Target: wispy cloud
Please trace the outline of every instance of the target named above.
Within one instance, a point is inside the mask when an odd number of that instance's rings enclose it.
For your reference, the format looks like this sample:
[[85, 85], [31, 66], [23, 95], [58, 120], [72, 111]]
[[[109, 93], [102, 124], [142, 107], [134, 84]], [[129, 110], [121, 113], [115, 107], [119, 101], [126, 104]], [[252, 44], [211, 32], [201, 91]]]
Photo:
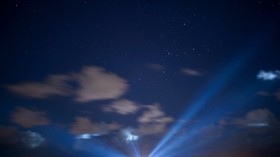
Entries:
[[102, 109], [104, 112], [114, 112], [124, 115], [132, 114], [136, 112], [140, 109], [140, 106], [134, 102], [129, 100], [123, 99], [114, 101], [109, 105], [104, 106]]
[[[109, 72], [102, 68], [93, 66], [86, 66], [79, 72], [74, 74], [60, 75], [52, 75], [47, 78], [45, 82], [27, 82], [19, 84], [13, 85], [8, 85], [7, 89], [19, 95], [25, 96], [31, 98], [37, 98], [42, 99], [47, 98], [53, 95], [64, 96], [74, 95], [75, 97], [74, 99], [79, 102], [85, 102], [97, 100], [112, 99], [118, 98], [124, 94], [128, 90], [128, 85], [126, 80], [113, 73]], [[78, 88], [72, 87], [69, 81], [78, 84]]]
[[76, 117], [74, 122], [71, 126], [70, 131], [70, 133], [79, 135], [80, 134], [92, 134], [101, 135], [109, 133], [110, 131], [117, 130], [121, 127], [121, 125], [117, 123], [112, 123], [108, 124], [103, 122], [104, 123], [96, 123], [92, 122], [89, 118], [85, 117]]
[[26, 108], [21, 107], [17, 107], [15, 111], [12, 113], [11, 117], [11, 121], [17, 124], [23, 126], [21, 127], [29, 128], [40, 125], [47, 125], [49, 122], [48, 118], [45, 117], [45, 112], [34, 111]]
[[182, 70], [181, 68], [181, 73], [185, 75], [199, 77], [197, 76], [202, 76], [203, 74], [203, 73], [197, 70], [188, 68], [183, 68]]
[[9, 85], [8, 84], [7, 89], [17, 94], [28, 97], [33, 98], [46, 98], [53, 95], [58, 95], [62, 96], [69, 95], [70, 93], [69, 87], [66, 83], [70, 78], [69, 76], [63, 75], [52, 75], [48, 77], [45, 82], [42, 83], [38, 82], [29, 82], [13, 85]]
[[164, 70], [164, 66], [160, 64], [154, 63], [147, 63], [145, 66], [150, 69], [153, 70], [157, 71], [161, 71]]
[[261, 80], [267, 81], [271, 81], [277, 79], [279, 79], [280, 77], [280, 72], [279, 70], [271, 71], [266, 71], [263, 70], [259, 71], [259, 72], [256, 77]]
[[277, 121], [272, 112], [267, 109], [257, 109], [255, 110], [249, 111], [244, 117], [238, 118], [232, 120], [231, 124], [241, 126], [268, 126], [272, 123], [275, 123]]
[[142, 135], [157, 134], [165, 132], [168, 124], [172, 122], [174, 120], [172, 117], [168, 116], [166, 116], [164, 112], [160, 109], [160, 105], [159, 104], [156, 104], [152, 105], [148, 105], [143, 108], [146, 108], [146, 112], [145, 110], [142, 115], [137, 120], [139, 124], [137, 129], [138, 134]]
[[160, 134], [166, 131], [167, 129], [167, 125], [164, 123], [142, 123], [144, 124], [140, 124], [136, 130], [136, 133], [141, 136], [150, 135], [156, 134]]

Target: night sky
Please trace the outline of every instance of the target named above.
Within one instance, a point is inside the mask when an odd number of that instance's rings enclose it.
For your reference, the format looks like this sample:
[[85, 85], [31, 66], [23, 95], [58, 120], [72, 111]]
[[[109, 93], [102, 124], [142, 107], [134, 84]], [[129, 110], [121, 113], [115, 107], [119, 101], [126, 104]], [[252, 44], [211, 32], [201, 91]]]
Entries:
[[1, 70], [0, 89], [0, 155], [10, 157], [78, 157], [82, 156], [89, 157], [280, 157], [280, 0], [188, 0], [182, 1], [130, 0], [46, 0], [3, 0], [0, 6], [0, 53]]

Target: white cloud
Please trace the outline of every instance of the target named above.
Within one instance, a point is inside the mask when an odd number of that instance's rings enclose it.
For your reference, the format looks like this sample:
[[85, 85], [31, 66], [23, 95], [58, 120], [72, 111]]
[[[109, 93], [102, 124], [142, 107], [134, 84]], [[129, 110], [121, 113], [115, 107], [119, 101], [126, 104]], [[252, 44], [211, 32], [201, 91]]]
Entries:
[[184, 68], [181, 70], [182, 74], [190, 76], [201, 76], [202, 74], [202, 73], [196, 70], [188, 68]]
[[18, 107], [17, 106], [16, 111], [13, 112], [11, 117], [13, 122], [26, 128], [29, 128], [40, 125], [46, 125], [50, 122], [49, 121], [45, 116], [45, 112], [33, 111], [22, 107]]
[[100, 135], [109, 133], [110, 131], [117, 130], [122, 126], [117, 123], [112, 123], [108, 124], [104, 123], [93, 123], [89, 118], [85, 117], [76, 117], [75, 120], [76, 121], [72, 124], [70, 129], [70, 133], [75, 134], [95, 134]]
[[266, 71], [262, 70], [257, 74], [257, 78], [265, 81], [269, 81], [274, 80], [280, 77], [280, 71], [277, 70], [273, 71]]
[[110, 99], [114, 99], [119, 97], [123, 95], [127, 90], [128, 86], [127, 81], [123, 79], [115, 74], [108, 72], [107, 72], [102, 68], [91, 66], [92, 67], [87, 66], [89, 67], [84, 67], [81, 72], [75, 75], [75, 77], [79, 85], [79, 87], [75, 92], [76, 96], [76, 100], [80, 102], [86, 102], [94, 100]]
[[103, 109], [103, 111], [108, 112], [114, 112], [124, 115], [132, 114], [138, 111], [140, 107], [140, 106], [133, 102], [129, 100], [123, 99], [119, 100], [117, 100], [112, 102], [112, 104], [105, 106], [101, 109]]

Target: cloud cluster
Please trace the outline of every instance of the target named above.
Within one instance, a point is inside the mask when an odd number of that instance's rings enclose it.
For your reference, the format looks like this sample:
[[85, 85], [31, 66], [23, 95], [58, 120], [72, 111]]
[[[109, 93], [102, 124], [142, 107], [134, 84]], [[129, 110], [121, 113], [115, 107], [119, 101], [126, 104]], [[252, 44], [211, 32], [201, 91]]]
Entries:
[[46, 125], [50, 122], [49, 121], [45, 116], [46, 113], [45, 112], [33, 111], [26, 108], [21, 107], [17, 107], [15, 111], [12, 114], [11, 118], [12, 122], [13, 122], [23, 127], [28, 128], [29, 128], [40, 125]]
[[188, 76], [192, 76], [196, 77], [204, 75], [199, 71], [194, 69], [187, 68], [183, 68], [182, 70], [181, 68], [181, 73]]
[[140, 109], [140, 106], [138, 105], [134, 102], [129, 100], [123, 99], [114, 101], [109, 105], [103, 107], [102, 110], [105, 112], [115, 112], [119, 114], [125, 115], [132, 114], [136, 112]]
[[259, 72], [256, 77], [261, 80], [267, 81], [271, 81], [277, 79], [279, 79], [280, 77], [280, 72], [279, 70], [271, 71], [266, 71], [263, 70], [259, 71]]
[[138, 127], [136, 130], [138, 134], [143, 135], [158, 134], [162, 133], [166, 131], [167, 125], [173, 121], [173, 118], [169, 116], [166, 116], [164, 112], [160, 109], [160, 105], [158, 104], [153, 104], [155, 105], [151, 105], [145, 106], [146, 110], [143, 113], [137, 120], [139, 123]]
[[[74, 74], [62, 75], [54, 75], [50, 76], [43, 82], [28, 82], [20, 84], [14, 85], [8, 85], [7, 89], [19, 95], [31, 98], [41, 98], [39, 99], [47, 98], [53, 95], [61, 96], [65, 96], [74, 95], [76, 101], [81, 102], [86, 102], [90, 101], [108, 99], [112, 99], [117, 98], [121, 96], [127, 91], [128, 85], [126, 80], [113, 73], [109, 72], [102, 68], [93, 66], [87, 66], [82, 68], [80, 72]], [[76, 88], [70, 86], [77, 83], [78, 87]]]
[[141, 105], [129, 100], [123, 99], [119, 100], [117, 100], [113, 102], [109, 105], [102, 107], [103, 112], [113, 112], [117, 113], [121, 115], [135, 114], [139, 111], [143, 111], [143, 112], [137, 119], [138, 124], [137, 128], [134, 128], [135, 132], [140, 135], [146, 135], [163, 133], [166, 129], [167, 125], [173, 121], [173, 118], [169, 116], [165, 116], [167, 115], [160, 109], [160, 104], [146, 105]]
[[85, 117], [77, 117], [76, 116], [75, 121], [71, 126], [70, 129], [70, 133], [79, 135], [80, 134], [92, 134], [101, 135], [109, 133], [110, 131], [117, 130], [121, 127], [121, 125], [117, 123], [112, 123], [108, 124], [104, 123], [93, 123], [89, 118]]

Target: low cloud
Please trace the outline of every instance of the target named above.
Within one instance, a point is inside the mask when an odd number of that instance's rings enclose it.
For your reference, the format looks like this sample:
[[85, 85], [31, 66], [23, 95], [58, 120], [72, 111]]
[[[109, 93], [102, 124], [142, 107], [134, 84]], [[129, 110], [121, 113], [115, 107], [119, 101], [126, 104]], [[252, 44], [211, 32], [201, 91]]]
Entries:
[[80, 134], [95, 134], [100, 135], [109, 133], [110, 131], [117, 130], [122, 127], [121, 126], [121, 125], [117, 123], [112, 123], [108, 124], [104, 123], [96, 123], [92, 122], [89, 118], [85, 117], [77, 117], [76, 116], [75, 121], [71, 126], [70, 131], [70, 133], [79, 135]]
[[266, 71], [263, 70], [259, 71], [259, 72], [256, 77], [258, 77], [256, 78], [264, 81], [271, 81], [277, 79], [279, 79], [280, 77], [280, 72], [279, 70], [271, 71]]
[[183, 68], [181, 71], [181, 73], [185, 75], [199, 77], [197, 76], [202, 76], [203, 75], [200, 71], [193, 69], [187, 68]]
[[158, 104], [153, 104], [155, 105], [151, 105], [145, 106], [146, 110], [143, 113], [138, 119], [138, 123], [139, 123], [137, 130], [136, 128], [137, 132], [141, 135], [144, 135], [157, 134], [165, 132], [168, 124], [172, 122], [174, 120], [172, 117], [168, 116], [166, 116], [164, 112], [160, 109], [160, 105]]
[[112, 73], [105, 71], [105, 69], [97, 67], [84, 67], [81, 72], [75, 75], [75, 79], [76, 78], [79, 85], [79, 87], [75, 92], [76, 96], [75, 100], [76, 100], [80, 102], [85, 102], [94, 100], [111, 99], [117, 98], [121, 96], [127, 91], [128, 85], [126, 81], [120, 77], [113, 73]]
[[[102, 68], [93, 66], [86, 66], [79, 72], [74, 74], [62, 75], [52, 75], [47, 78], [44, 82], [27, 82], [19, 84], [13, 85], [8, 85], [7, 89], [16, 94], [31, 98], [45, 99], [53, 95], [61, 96], [65, 96], [74, 95], [75, 97], [74, 99], [79, 102], [85, 102], [97, 100], [112, 99], [118, 98], [124, 94], [128, 90], [128, 85], [126, 80], [113, 73], [109, 72]], [[71, 87], [70, 81], [75, 84], [78, 84], [78, 88]]]
[[258, 109], [250, 111], [243, 117], [234, 119], [235, 120], [232, 120], [231, 124], [235, 125], [244, 126], [268, 126], [272, 124], [270, 123], [275, 123], [277, 121], [274, 115], [267, 109]]
[[148, 109], [142, 114], [143, 115], [139, 117], [138, 120], [139, 123], [148, 123], [152, 122], [163, 123], [169, 123], [173, 121], [173, 118], [171, 117], [165, 116], [165, 113], [160, 109], [160, 105], [159, 104], [156, 104], [152, 105], [144, 106]]
[[30, 128], [36, 126], [42, 125], [46, 125], [50, 122], [49, 121], [45, 116], [46, 113], [45, 112], [33, 111], [26, 108], [21, 107], [17, 107], [15, 111], [12, 113], [11, 117], [11, 121], [21, 126], [26, 128]]
[[62, 96], [69, 95], [70, 92], [69, 87], [65, 82], [69, 79], [71, 78], [65, 75], [52, 75], [48, 77], [44, 83], [34, 82], [28, 82], [15, 85], [9, 85], [8, 84], [7, 89], [16, 94], [32, 98], [37, 98], [41, 99], [49, 97], [53, 95], [57, 95]]
[[113, 102], [111, 103], [113, 104], [108, 105], [103, 107], [102, 110], [105, 112], [113, 112], [118, 113], [124, 115], [132, 114], [138, 111], [140, 107], [140, 106], [136, 104], [136, 103], [129, 100], [123, 99], [119, 100], [117, 100]]

